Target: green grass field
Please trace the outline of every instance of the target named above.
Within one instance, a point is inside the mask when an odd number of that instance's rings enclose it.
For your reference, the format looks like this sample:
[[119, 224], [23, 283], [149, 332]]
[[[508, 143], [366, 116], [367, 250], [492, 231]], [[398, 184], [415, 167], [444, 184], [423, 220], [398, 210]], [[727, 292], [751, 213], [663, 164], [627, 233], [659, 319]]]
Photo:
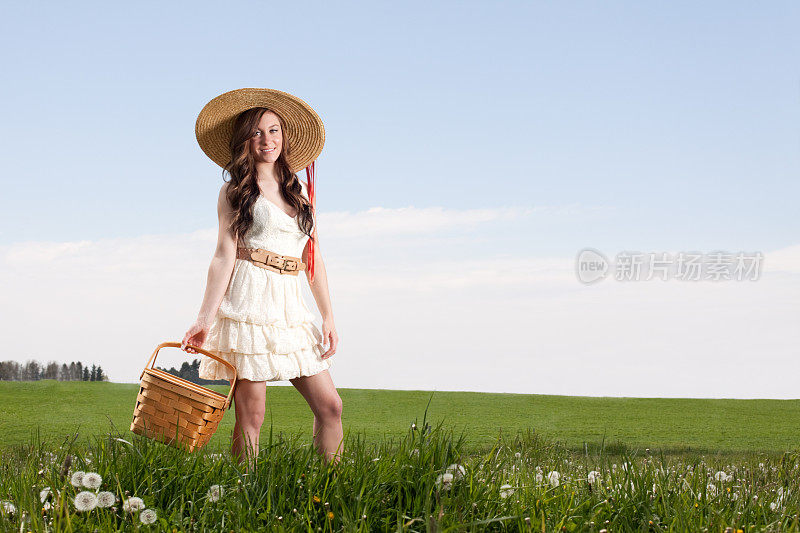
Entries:
[[[376, 442], [405, 435], [411, 423], [421, 421], [430, 399], [427, 420], [434, 425], [439, 423], [458, 434], [463, 430], [467, 449], [478, 450], [492, 447], [499, 436], [508, 437], [531, 430], [548, 439], [555, 440], [576, 451], [596, 451], [604, 440], [606, 451], [639, 450], [663, 451], [667, 453], [694, 452], [698, 453], [781, 452], [797, 450], [800, 442], [800, 400], [764, 400], [625, 398], [447, 392], [352, 389], [338, 389], [344, 403], [343, 420], [345, 433], [364, 435], [366, 440]], [[46, 380], [37, 382], [0, 382], [0, 447], [28, 443], [37, 427], [43, 439], [57, 442], [77, 432], [79, 442], [112, 430], [111, 422], [120, 432], [128, 432], [139, 385], [101, 382], [61, 382]], [[301, 395], [292, 387], [268, 387], [266, 416], [261, 435], [268, 435], [271, 418], [274, 433], [311, 435], [312, 414]], [[208, 447], [227, 448], [234, 421], [234, 411], [230, 409]], [[226, 393], [227, 387], [215, 385], [214, 390]]]
[[588, 531], [721, 531], [800, 531], [800, 454], [796, 450], [799, 401], [601, 398], [477, 393], [340, 389], [344, 406], [345, 446], [340, 465], [324, 465], [311, 445], [312, 416], [303, 398], [291, 387], [268, 387], [268, 414], [253, 472], [245, 472], [226, 452], [235, 414], [229, 411], [210, 445], [192, 454], [128, 432], [138, 387], [130, 384], [43, 381], [30, 383], [0, 382], [0, 531], [360, 531]]

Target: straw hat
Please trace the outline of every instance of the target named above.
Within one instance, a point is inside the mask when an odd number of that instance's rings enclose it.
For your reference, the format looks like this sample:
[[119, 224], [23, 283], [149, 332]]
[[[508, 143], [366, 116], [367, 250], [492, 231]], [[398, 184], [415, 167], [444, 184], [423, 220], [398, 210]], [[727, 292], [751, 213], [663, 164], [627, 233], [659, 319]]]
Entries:
[[198, 115], [195, 128], [197, 141], [205, 154], [223, 168], [231, 159], [229, 142], [233, 132], [233, 126], [236, 116], [243, 111], [256, 107], [265, 107], [275, 110], [284, 121], [284, 135], [288, 138], [291, 145], [292, 155], [286, 159], [293, 173], [309, 166], [319, 155], [323, 148], [325, 137], [323, 122], [314, 110], [306, 102], [291, 94], [278, 90], [263, 88], [243, 88], [224, 93], [214, 98], [206, 104]]
[[[322, 121], [315, 111], [305, 102], [292, 94], [277, 90], [265, 88], [242, 88], [224, 93], [214, 98], [206, 104], [198, 115], [195, 128], [197, 141], [205, 154], [222, 168], [231, 160], [229, 141], [233, 133], [233, 127], [236, 117], [243, 111], [256, 107], [267, 107], [277, 112], [284, 122], [284, 135], [290, 143], [292, 154], [286, 158], [292, 173], [306, 168], [308, 197], [312, 208], [313, 218], [316, 225], [314, 171], [315, 161], [323, 149], [325, 133]], [[314, 240], [310, 242], [308, 273], [313, 283], [315, 266]]]

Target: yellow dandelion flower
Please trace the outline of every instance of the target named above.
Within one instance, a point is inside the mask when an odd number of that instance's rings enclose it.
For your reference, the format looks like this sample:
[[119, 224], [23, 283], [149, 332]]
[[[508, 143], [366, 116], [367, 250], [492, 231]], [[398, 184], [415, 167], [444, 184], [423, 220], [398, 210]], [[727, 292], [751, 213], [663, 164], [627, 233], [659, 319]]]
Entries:
[[313, 501], [317, 503], [318, 503], [322, 500], [316, 495], [313, 496]]
[[331, 511], [329, 511], [327, 515], [328, 519], [331, 520], [334, 518], [334, 513]]
[[694, 506], [697, 507], [699, 506], [697, 502], [695, 502]]

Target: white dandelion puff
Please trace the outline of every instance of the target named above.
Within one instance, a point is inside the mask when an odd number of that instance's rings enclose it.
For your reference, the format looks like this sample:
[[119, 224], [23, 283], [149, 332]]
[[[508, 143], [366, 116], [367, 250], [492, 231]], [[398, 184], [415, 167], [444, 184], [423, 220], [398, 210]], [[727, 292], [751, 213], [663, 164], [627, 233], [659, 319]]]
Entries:
[[143, 510], [145, 507], [144, 503], [142, 499], [138, 497], [130, 497], [123, 502], [123, 510], [129, 513], [133, 513], [137, 511]]
[[452, 473], [448, 472], [438, 475], [435, 483], [437, 488], [437, 489], [448, 490], [451, 488], [454, 477]]
[[731, 481], [733, 476], [723, 471], [718, 471], [714, 476], [715, 480], [725, 482]]
[[219, 501], [219, 500], [224, 494], [224, 490], [221, 485], [215, 484], [210, 487], [207, 492], [207, 497], [210, 501], [215, 502]]
[[81, 487], [82, 485], [82, 480], [84, 475], [84, 471], [74, 471], [71, 477], [71, 484], [75, 487]]
[[514, 490], [510, 484], [505, 484], [501, 486], [500, 487], [500, 495], [502, 498], [506, 498], [510, 496], [514, 493]]
[[41, 503], [45, 503], [50, 495], [51, 493], [51, 489], [48, 485], [48, 487], [46, 487], [40, 491], [40, 501]]
[[717, 487], [712, 483], [708, 483], [707, 486], [707, 492], [708, 496], [713, 497], [717, 495]]
[[73, 501], [75, 507], [77, 511], [84, 512], [93, 510], [97, 505], [98, 502], [97, 497], [95, 494], [89, 491], [83, 491], [78, 493], [75, 497]]
[[591, 484], [593, 484], [597, 481], [598, 481], [600, 477], [600, 473], [598, 471], [592, 470], [594, 471], [589, 472], [587, 477], [587, 481]]
[[457, 480], [461, 478], [465, 475], [465, 469], [462, 465], [456, 464], [450, 464], [446, 469], [446, 473], [450, 473], [454, 475], [453, 480]]
[[88, 472], [83, 475], [81, 483], [82, 483], [84, 487], [95, 490], [101, 486], [102, 482], [102, 477], [98, 473], [94, 472]]
[[548, 482], [554, 487], [558, 486], [561, 482], [559, 480], [560, 476], [559, 472], [555, 471], [551, 471], [548, 475]]
[[519, 452], [517, 452], [514, 454], [517, 459], [521, 458], [521, 453]]
[[1, 501], [0, 506], [5, 514], [12, 515], [16, 514], [17, 510], [16, 506], [10, 501]]
[[152, 524], [156, 521], [157, 517], [157, 512], [153, 509], [144, 509], [140, 514], [140, 520], [142, 523], [147, 525]]
[[535, 480], [537, 484], [542, 482], [543, 480], [543, 475], [541, 472], [537, 472], [535, 475]]
[[114, 493], [107, 491], [102, 491], [97, 494], [98, 500], [98, 506], [104, 508], [111, 507], [116, 503], [117, 499]]

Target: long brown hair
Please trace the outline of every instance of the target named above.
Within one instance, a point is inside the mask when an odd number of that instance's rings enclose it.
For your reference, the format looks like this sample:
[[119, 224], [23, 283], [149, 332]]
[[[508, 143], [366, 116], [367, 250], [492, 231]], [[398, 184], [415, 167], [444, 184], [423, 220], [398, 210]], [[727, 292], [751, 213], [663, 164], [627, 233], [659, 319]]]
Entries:
[[286, 159], [291, 153], [291, 143], [286, 134], [285, 124], [280, 114], [274, 110], [264, 107], [256, 107], [244, 111], [238, 115], [235, 121], [230, 142], [231, 160], [223, 169], [223, 181], [227, 171], [231, 178], [227, 189], [227, 197], [235, 213], [229, 229], [238, 237], [244, 236], [253, 223], [253, 207], [260, 193], [256, 179], [257, 175], [254, 158], [249, 148], [250, 139], [255, 135], [261, 118], [268, 110], [278, 116], [283, 139], [281, 152], [275, 163], [280, 182], [279, 190], [285, 202], [297, 211], [296, 219], [300, 229], [312, 239], [313, 217], [311, 205], [307, 198], [302, 195], [302, 188], [298, 177], [290, 168]]

